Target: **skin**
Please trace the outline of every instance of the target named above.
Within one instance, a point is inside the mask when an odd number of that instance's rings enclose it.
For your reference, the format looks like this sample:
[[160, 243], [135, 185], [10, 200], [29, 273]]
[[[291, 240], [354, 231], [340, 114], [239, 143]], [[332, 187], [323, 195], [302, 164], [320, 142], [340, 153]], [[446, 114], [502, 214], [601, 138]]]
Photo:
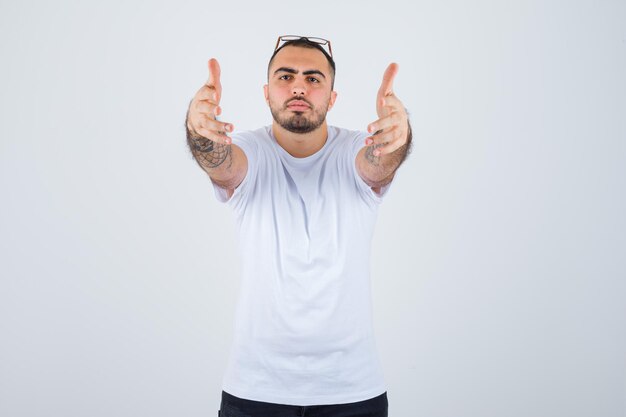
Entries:
[[361, 177], [374, 191], [378, 192], [393, 179], [395, 172], [410, 150], [410, 142], [412, 135], [406, 110], [402, 103], [393, 92], [393, 82], [399, 70], [398, 64], [392, 62], [384, 73], [382, 82], [377, 93], [376, 108], [379, 119], [368, 125], [367, 130], [371, 135], [365, 139], [365, 146], [358, 154], [356, 160], [357, 171]]
[[[276, 54], [269, 70], [268, 84], [264, 85], [264, 97], [273, 112], [285, 118], [294, 117], [306, 118], [310, 121], [322, 117], [323, 121], [318, 128], [308, 133], [297, 133], [291, 132], [283, 127], [274, 119], [272, 126], [272, 130], [277, 141], [288, 153], [295, 157], [304, 157], [309, 156], [320, 150], [326, 141], [328, 134], [326, 119], [326, 112], [333, 108], [337, 95], [336, 91], [331, 91], [331, 68], [323, 53], [316, 49], [312, 49], [293, 47], [285, 47]], [[296, 98], [303, 100], [311, 106], [305, 109], [297, 108], [290, 108], [289, 104]]]
[[187, 140], [193, 154], [200, 167], [205, 170], [213, 182], [226, 189], [229, 196], [233, 194], [235, 188], [241, 183], [247, 171], [247, 158], [241, 148], [231, 144], [231, 139], [225, 134], [234, 130], [233, 124], [217, 121], [216, 117], [220, 115], [222, 111], [219, 105], [222, 93], [220, 78], [221, 71], [218, 61], [212, 58], [208, 62], [209, 77], [203, 86], [199, 89], [190, 103], [186, 118]]
[[[322, 148], [328, 137], [326, 114], [334, 105], [337, 95], [332, 86], [330, 65], [321, 51], [315, 49], [287, 46], [277, 53], [269, 70], [268, 82], [263, 88], [265, 99], [274, 117], [272, 131], [278, 143], [291, 155], [298, 158], [310, 156]], [[244, 178], [247, 171], [247, 159], [241, 149], [232, 143], [227, 134], [234, 129], [234, 124], [215, 120], [221, 113], [220, 102], [222, 91], [220, 80], [220, 68], [216, 59], [208, 61], [209, 77], [205, 84], [198, 91], [190, 103], [186, 121], [188, 142], [198, 163], [209, 175], [211, 180], [227, 190], [231, 195]], [[371, 135], [364, 141], [364, 147], [358, 154], [356, 160], [357, 170], [362, 179], [376, 191], [391, 181], [396, 170], [406, 156], [411, 135], [407, 114], [401, 102], [393, 92], [393, 82], [398, 71], [398, 65], [392, 62], [385, 71], [376, 99], [377, 120], [368, 125], [367, 130]], [[291, 121], [293, 126], [308, 124], [317, 127], [305, 133], [297, 132], [284, 127], [285, 121]]]

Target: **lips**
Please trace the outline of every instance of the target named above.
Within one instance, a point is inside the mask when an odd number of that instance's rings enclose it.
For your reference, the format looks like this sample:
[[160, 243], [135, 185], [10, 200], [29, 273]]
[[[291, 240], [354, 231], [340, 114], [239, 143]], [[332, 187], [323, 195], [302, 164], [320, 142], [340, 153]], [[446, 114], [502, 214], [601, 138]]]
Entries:
[[309, 109], [311, 106], [306, 102], [302, 100], [292, 100], [287, 104], [287, 108], [292, 109], [290, 110], [303, 111]]

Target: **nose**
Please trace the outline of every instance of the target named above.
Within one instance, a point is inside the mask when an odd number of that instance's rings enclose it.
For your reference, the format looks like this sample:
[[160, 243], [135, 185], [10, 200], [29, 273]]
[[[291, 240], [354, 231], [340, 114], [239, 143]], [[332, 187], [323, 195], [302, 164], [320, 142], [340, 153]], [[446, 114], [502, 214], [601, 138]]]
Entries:
[[294, 83], [292, 87], [292, 94], [296, 96], [301, 95], [305, 95], [306, 91], [304, 87], [301, 83]]

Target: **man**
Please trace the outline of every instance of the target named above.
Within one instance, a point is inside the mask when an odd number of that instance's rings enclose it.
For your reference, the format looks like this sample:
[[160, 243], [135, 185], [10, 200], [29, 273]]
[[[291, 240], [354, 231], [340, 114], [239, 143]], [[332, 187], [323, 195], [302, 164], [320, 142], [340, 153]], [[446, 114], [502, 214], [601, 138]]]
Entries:
[[209, 176], [219, 201], [227, 203], [235, 212], [242, 269], [241, 290], [237, 307], [233, 345], [224, 378], [220, 416], [226, 416], [387, 416], [388, 405], [385, 384], [377, 355], [373, 331], [369, 270], [370, 246], [378, 205], [387, 191], [397, 169], [410, 151], [411, 131], [406, 111], [391, 89], [399, 67], [393, 63], [386, 69], [376, 100], [378, 119], [368, 126], [369, 134], [326, 125], [326, 114], [334, 105], [337, 95], [333, 90], [335, 69], [330, 42], [319, 38], [290, 36], [279, 38], [268, 66], [268, 81], [263, 93], [273, 116], [273, 124], [253, 131], [233, 133], [234, 124], [216, 120], [221, 111], [220, 67], [215, 59], [208, 60], [209, 78], [190, 103], [186, 123], [188, 144], [195, 159]]

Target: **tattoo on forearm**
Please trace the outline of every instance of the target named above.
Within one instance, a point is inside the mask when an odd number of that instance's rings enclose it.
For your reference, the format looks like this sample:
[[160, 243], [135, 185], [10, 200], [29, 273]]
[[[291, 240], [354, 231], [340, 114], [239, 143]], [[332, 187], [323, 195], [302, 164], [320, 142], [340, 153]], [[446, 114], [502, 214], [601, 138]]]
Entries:
[[366, 148], [365, 152], [365, 156], [366, 160], [370, 162], [371, 164], [375, 166], [379, 166], [380, 164], [380, 156], [378, 156], [374, 155], [373, 151], [378, 148], [382, 147], [382, 144], [376, 144], [370, 146]]
[[378, 148], [382, 147], [384, 144], [377, 144], [368, 146], [365, 151], [365, 158], [371, 165], [376, 167], [377, 171], [384, 175], [388, 173], [387, 178], [392, 177], [395, 172], [398, 168], [406, 159], [412, 150], [412, 130], [409, 122], [407, 136], [407, 142], [392, 153], [382, 156], [375, 156], [373, 152]]
[[201, 167], [210, 169], [219, 167], [227, 161], [226, 170], [232, 166], [232, 152], [231, 145], [220, 144], [201, 136], [194, 131], [190, 131], [186, 118], [185, 124], [187, 143], [192, 154]]
[[227, 161], [227, 165], [226, 168], [230, 168], [232, 164], [232, 150], [231, 145], [220, 144], [200, 136], [191, 136], [189, 139], [189, 145], [193, 155], [201, 165], [207, 168], [214, 168], [218, 167]]

